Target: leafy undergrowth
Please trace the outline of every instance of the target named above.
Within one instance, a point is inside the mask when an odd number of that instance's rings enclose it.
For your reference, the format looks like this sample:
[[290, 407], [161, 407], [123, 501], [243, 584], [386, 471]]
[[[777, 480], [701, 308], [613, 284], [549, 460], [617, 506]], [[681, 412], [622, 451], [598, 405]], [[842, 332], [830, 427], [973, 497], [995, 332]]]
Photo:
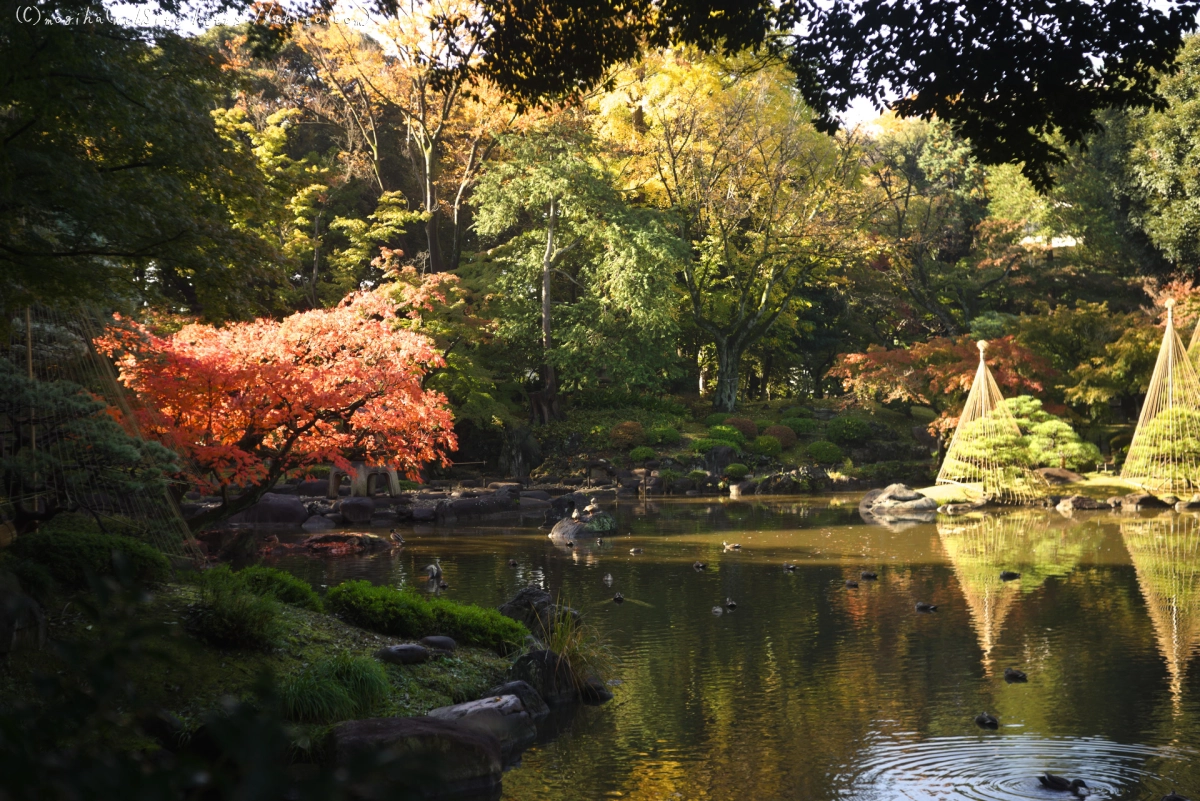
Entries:
[[[372, 658], [377, 649], [401, 640], [361, 630], [331, 616], [288, 605], [281, 605], [282, 634], [277, 647], [270, 650], [224, 649], [208, 645], [190, 634], [185, 627], [190, 606], [200, 598], [196, 586], [171, 584], [157, 587], [154, 597], [134, 625], [151, 625], [160, 629], [145, 639], [145, 658], [139, 661], [130, 677], [149, 701], [177, 715], [191, 728], [225, 697], [250, 698], [257, 678], [269, 670], [282, 684], [300, 682], [320, 666], [354, 657]], [[502, 681], [511, 661], [486, 650], [464, 647], [452, 654], [415, 666], [382, 665], [390, 691], [373, 699], [369, 709], [354, 709], [354, 717], [421, 715], [436, 707], [474, 699]], [[49, 646], [41, 652], [24, 647], [11, 655], [8, 670], [0, 670], [0, 702], [34, 698], [33, 673], [54, 673], [70, 669]], [[84, 641], [98, 637], [77, 607], [78, 601], [62, 601], [48, 609], [50, 640]]]

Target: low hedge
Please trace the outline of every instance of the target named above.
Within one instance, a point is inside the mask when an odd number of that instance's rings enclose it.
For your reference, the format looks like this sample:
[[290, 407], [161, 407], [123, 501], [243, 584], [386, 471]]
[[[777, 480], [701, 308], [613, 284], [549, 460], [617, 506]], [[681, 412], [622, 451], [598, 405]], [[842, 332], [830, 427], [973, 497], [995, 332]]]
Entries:
[[724, 425], [733, 427], [739, 431], [748, 441], [758, 435], [758, 426], [754, 421], [748, 418], [740, 417], [730, 417], [724, 421]]
[[323, 604], [319, 596], [307, 582], [279, 569], [262, 566], [252, 566], [243, 569], [236, 574], [254, 594], [272, 597], [281, 602], [319, 612], [323, 612]]
[[413, 591], [373, 585], [364, 580], [352, 580], [330, 589], [326, 599], [328, 608], [353, 625], [388, 635], [415, 639], [434, 634], [450, 636], [460, 643], [485, 647], [504, 653], [521, 646], [528, 631], [523, 625], [491, 609], [439, 599], [427, 599]]
[[776, 456], [780, 454], [782, 450], [781, 442], [776, 437], [768, 435], [761, 435], [755, 438], [749, 449], [754, 453], [766, 456]]
[[836, 444], [844, 446], [864, 443], [871, 438], [872, 433], [870, 424], [865, 420], [856, 417], [842, 416], [829, 421], [826, 426], [826, 435], [828, 439]]
[[667, 426], [669, 427], [658, 427], [650, 429], [646, 432], [646, 441], [653, 445], [674, 445], [679, 444], [682, 440], [682, 435], [676, 428]]
[[639, 446], [632, 449], [629, 453], [629, 458], [635, 462], [643, 462], [655, 458], [656, 453], [653, 448], [646, 446]]
[[818, 464], [831, 464], [840, 463], [843, 459], [843, 454], [840, 448], [833, 443], [825, 440], [819, 440], [809, 444], [807, 447], [807, 454]]
[[724, 413], [714, 413], [705, 417], [703, 421], [705, 426], [722, 425], [731, 415]]
[[766, 427], [763, 431], [763, 435], [770, 436], [778, 440], [783, 449], [789, 449], [795, 445], [797, 441], [796, 433], [790, 428], [784, 425], [773, 425]]
[[738, 463], [732, 463], [726, 466], [723, 475], [730, 479], [737, 481], [743, 479], [750, 473], [750, 469], [746, 465]]
[[733, 444], [739, 446], [743, 445], [746, 441], [746, 437], [737, 429], [731, 426], [725, 425], [717, 425], [709, 428], [706, 438], [713, 439], [725, 440]]
[[780, 424], [790, 429], [798, 436], [815, 433], [818, 429], [819, 425], [815, 419], [799, 417], [790, 417], [782, 420]]
[[692, 446], [693, 451], [700, 454], [705, 454], [713, 448], [719, 446], [732, 447], [736, 450], [740, 450], [737, 443], [723, 439], [702, 438], [693, 441]]
[[284, 634], [279, 604], [273, 597], [255, 594], [241, 576], [232, 572], [226, 564], [202, 572], [199, 581], [200, 599], [189, 611], [187, 623], [190, 630], [203, 640], [222, 647], [268, 650], [278, 645]]
[[641, 423], [634, 421], [624, 421], [613, 427], [609, 434], [609, 443], [611, 447], [619, 449], [631, 448], [642, 444], [645, 439], [645, 430]]
[[27, 560], [43, 567], [56, 582], [68, 589], [85, 589], [88, 575], [112, 575], [114, 571], [112, 556], [117, 550], [126, 556], [134, 577], [145, 583], [155, 583], [167, 580], [171, 571], [170, 563], [162, 553], [146, 543], [127, 537], [82, 531], [40, 531], [18, 537], [9, 549], [11, 556], [19, 561]]

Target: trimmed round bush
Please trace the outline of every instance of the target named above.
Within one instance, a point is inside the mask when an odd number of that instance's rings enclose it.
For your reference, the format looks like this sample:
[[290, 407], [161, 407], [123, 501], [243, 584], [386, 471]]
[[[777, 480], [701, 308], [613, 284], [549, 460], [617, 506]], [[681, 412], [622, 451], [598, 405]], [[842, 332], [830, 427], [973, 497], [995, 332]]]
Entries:
[[611, 447], [619, 449], [628, 449], [642, 444], [645, 439], [645, 430], [641, 423], [634, 421], [625, 421], [614, 426], [609, 435], [609, 443]]
[[737, 429], [731, 426], [723, 425], [709, 427], [708, 438], [724, 440], [739, 446], [746, 442], [746, 437]]
[[678, 430], [672, 427], [657, 427], [647, 431], [646, 436], [646, 440], [649, 444], [656, 445], [674, 445], [679, 444], [682, 440], [682, 435]]
[[696, 482], [702, 482], [707, 480], [710, 478], [709, 473], [705, 470], [696, 469], [689, 472], [687, 477]]
[[284, 635], [279, 605], [275, 598], [253, 594], [246, 583], [225, 564], [202, 572], [199, 580], [200, 600], [190, 609], [187, 626], [199, 637], [217, 646], [265, 650], [273, 648]]
[[776, 456], [783, 450], [780, 442], [776, 437], [768, 435], [761, 435], [756, 437], [750, 448], [754, 453], [767, 456]]
[[659, 472], [659, 477], [662, 481], [666, 489], [670, 489], [673, 483], [685, 477], [681, 471], [670, 469], [664, 469]]
[[728, 464], [723, 472], [724, 476], [732, 480], [740, 480], [744, 478], [750, 473], [750, 469], [746, 465], [739, 463]]
[[855, 417], [844, 416], [835, 418], [826, 424], [826, 435], [829, 440], [839, 445], [849, 445], [860, 444], [867, 441], [871, 436], [870, 424], [865, 420]]
[[42, 566], [56, 582], [69, 589], [84, 589], [89, 575], [100, 576], [113, 574], [113, 552], [121, 552], [126, 558], [134, 577], [143, 582], [151, 583], [166, 581], [171, 571], [170, 564], [166, 557], [152, 546], [132, 538], [81, 531], [38, 531], [18, 537], [9, 549], [9, 553], [18, 560], [27, 560]]
[[639, 446], [632, 449], [629, 454], [630, 459], [635, 462], [640, 462], [652, 459], [657, 455], [653, 448], [646, 446]]
[[724, 421], [724, 425], [732, 427], [738, 430], [747, 440], [751, 440], [758, 435], [758, 427], [756, 423], [748, 418], [740, 417], [731, 417]]
[[244, 581], [249, 589], [256, 594], [272, 597], [281, 602], [319, 612], [323, 612], [323, 605], [320, 598], [308, 583], [282, 570], [263, 566], [250, 566], [235, 574]]
[[790, 428], [784, 425], [772, 425], [767, 427], [763, 431], [764, 435], [773, 437], [778, 440], [783, 449], [788, 449], [794, 446], [797, 441], [797, 437], [794, 431]]
[[758, 429], [759, 433], [765, 433], [765, 429], [775, 424], [772, 420], [763, 418], [765, 419], [758, 419], [754, 421]]
[[807, 407], [799, 406], [795, 406], [784, 410], [783, 417], [788, 418], [812, 418], [815, 416], [813, 411]]
[[740, 450], [737, 443], [724, 439], [701, 438], [693, 441], [692, 446], [693, 451], [700, 454], [705, 454], [713, 448], [719, 446], [733, 447], [738, 450]]
[[807, 448], [808, 455], [818, 464], [832, 464], [841, 462], [843, 459], [843, 454], [840, 448], [833, 443], [825, 440], [819, 440], [809, 444]]
[[791, 429], [795, 435], [800, 436], [815, 433], [818, 428], [818, 423], [814, 418], [790, 417], [782, 420], [781, 425]]
[[703, 423], [707, 426], [711, 426], [723, 424], [731, 415], [724, 413], [713, 413], [704, 418]]

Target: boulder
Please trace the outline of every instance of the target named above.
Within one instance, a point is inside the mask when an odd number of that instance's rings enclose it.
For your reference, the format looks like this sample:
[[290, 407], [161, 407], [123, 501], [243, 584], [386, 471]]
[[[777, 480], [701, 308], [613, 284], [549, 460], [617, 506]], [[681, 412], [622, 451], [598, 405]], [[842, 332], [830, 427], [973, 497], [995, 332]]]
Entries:
[[498, 611], [505, 616], [522, 623], [528, 630], [536, 635], [550, 629], [553, 625], [555, 614], [555, 606], [553, 597], [548, 591], [537, 586], [527, 586], [519, 591], [511, 600], [498, 607]]
[[355, 524], [368, 524], [375, 511], [375, 499], [362, 497], [352, 497], [342, 500], [338, 506], [339, 512], [348, 523]]
[[602, 682], [595, 678], [590, 678], [585, 681], [581, 690], [581, 699], [585, 704], [594, 705], [599, 705], [607, 702], [613, 699], [613, 695]]
[[427, 717], [454, 722], [465, 727], [494, 737], [500, 742], [502, 754], [506, 761], [536, 739], [537, 729], [533, 716], [529, 713], [520, 697], [514, 694], [504, 694], [430, 710]]
[[523, 494], [519, 500], [519, 506], [522, 511], [540, 511], [552, 508], [549, 500], [532, 497], [528, 497]]
[[489, 690], [483, 697], [490, 697], [508, 695], [514, 695], [521, 699], [526, 711], [536, 721], [548, 716], [550, 711], [548, 706], [534, 688], [524, 681], [511, 681]]
[[1090, 510], [1107, 509], [1111, 508], [1107, 503], [1082, 495], [1072, 495], [1059, 501], [1055, 508], [1061, 512], [1069, 512], [1077, 510]]
[[527, 653], [518, 658], [509, 671], [510, 680], [526, 682], [541, 696], [551, 708], [580, 701], [580, 692], [576, 685], [575, 678], [568, 663], [551, 650], [536, 650]]
[[1046, 467], [1037, 469], [1035, 472], [1042, 476], [1049, 484], [1056, 485], [1079, 482], [1084, 480], [1083, 476], [1073, 471], [1063, 468]]
[[248, 509], [231, 517], [229, 523], [235, 525], [250, 525], [258, 527], [296, 527], [302, 525], [310, 516], [306, 507], [297, 496], [272, 493], [265, 493], [260, 500]]
[[437, 516], [437, 509], [432, 506], [424, 506], [420, 507], [413, 507], [411, 519], [415, 522], [433, 522]]
[[671, 486], [671, 490], [672, 494], [684, 494], [689, 491], [694, 489], [694, 482], [690, 479], [686, 478], [682, 478], [674, 481]]
[[718, 445], [710, 449], [705, 455], [705, 467], [710, 474], [721, 476], [727, 466], [737, 461], [737, 452], [735, 448], [723, 445]]
[[329, 479], [314, 479], [304, 481], [297, 485], [296, 490], [297, 494], [308, 497], [325, 497], [328, 493]]
[[312, 535], [303, 541], [302, 546], [311, 550], [337, 555], [376, 551], [391, 547], [389, 543], [381, 538], [368, 534], [356, 532], [328, 532]]
[[314, 533], [328, 531], [337, 528], [337, 523], [322, 515], [312, 515], [302, 524], [301, 528], [307, 532]]
[[749, 495], [754, 493], [758, 485], [757, 481], [753, 479], [748, 479], [738, 483], [731, 483], [729, 487], [729, 496], [734, 499]]
[[878, 506], [884, 504], [894, 504], [918, 501], [926, 497], [901, 482], [887, 486], [874, 500], [874, 506]]
[[435, 635], [425, 637], [420, 641], [423, 646], [436, 651], [449, 652], [453, 652], [457, 647], [456, 641], [450, 637], [446, 636]]
[[541, 490], [527, 490], [519, 492], [522, 500], [527, 498], [545, 501], [550, 501], [551, 497], [548, 492]]
[[[344, 770], [367, 755], [377, 755], [375, 762], [386, 766], [387, 773], [409, 797], [444, 798], [494, 797], [499, 795], [503, 766], [501, 743], [495, 736], [457, 721], [425, 716], [409, 718], [379, 718], [344, 722], [335, 727], [332, 734], [333, 755], [336, 766]], [[367, 798], [390, 797], [378, 787], [351, 787], [351, 796]]]
[[399, 515], [391, 511], [382, 511], [377, 513], [370, 518], [369, 525], [373, 528], [382, 528], [394, 526], [399, 520]]
[[1112, 496], [1106, 499], [1106, 503], [1113, 509], [1118, 509], [1122, 508], [1123, 504], [1123, 496]]
[[381, 661], [391, 664], [402, 665], [419, 664], [430, 660], [433, 656], [430, 650], [421, 645], [413, 644], [400, 644], [385, 647], [380, 649], [375, 653], [375, 657]]
[[1145, 508], [1169, 508], [1167, 504], [1155, 496], [1145, 493], [1134, 493], [1123, 497], [1121, 506], [1123, 510], [1135, 510]]

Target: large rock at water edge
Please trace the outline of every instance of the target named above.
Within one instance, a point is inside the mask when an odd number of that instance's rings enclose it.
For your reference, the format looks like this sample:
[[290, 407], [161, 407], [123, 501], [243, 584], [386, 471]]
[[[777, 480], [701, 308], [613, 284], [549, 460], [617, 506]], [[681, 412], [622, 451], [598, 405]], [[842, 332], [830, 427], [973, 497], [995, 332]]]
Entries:
[[1135, 493], [1122, 497], [1121, 508], [1125, 511], [1146, 508], [1169, 508], [1170, 505], [1164, 502], [1155, 496], [1145, 493]]
[[533, 716], [529, 713], [520, 697], [513, 694], [505, 694], [435, 709], [428, 713], [428, 717], [456, 722], [465, 727], [493, 736], [500, 742], [503, 756], [507, 759], [534, 741], [537, 735], [537, 729]]
[[554, 707], [577, 702], [581, 697], [573, 673], [568, 663], [557, 654], [548, 650], [537, 650], [525, 654], [518, 658], [509, 672], [510, 680], [527, 682], [544, 699], [549, 706]]
[[1083, 495], [1074, 495], [1063, 499], [1057, 504], [1056, 509], [1061, 512], [1069, 512], [1077, 510], [1092, 510], [1107, 509], [1111, 508], [1109, 504]]
[[[350, 721], [337, 725], [333, 731], [334, 759], [337, 767], [346, 768], [364, 754], [379, 754], [386, 777], [394, 780], [395, 789], [408, 797], [447, 798], [491, 797], [499, 792], [503, 767], [501, 743], [495, 736], [457, 721], [428, 717], [384, 718]], [[354, 795], [367, 798], [385, 798], [394, 796], [374, 781], [371, 786], [354, 788]]]
[[355, 524], [365, 524], [370, 522], [372, 516], [375, 512], [376, 506], [373, 498], [351, 497], [342, 500], [339, 505], [339, 512], [348, 523]]
[[272, 493], [265, 493], [260, 500], [248, 509], [231, 517], [229, 523], [265, 527], [294, 527], [302, 525], [310, 516], [307, 507], [297, 496]]
[[1035, 472], [1041, 476], [1050, 484], [1056, 485], [1079, 482], [1084, 480], [1083, 476], [1073, 471], [1063, 468], [1046, 467], [1037, 469]]
[[491, 689], [484, 695], [484, 698], [507, 695], [514, 695], [521, 699], [526, 711], [530, 714], [535, 721], [539, 720], [549, 715], [549, 707], [533, 687], [524, 681], [511, 681]]
[[302, 524], [301, 528], [305, 531], [311, 533], [316, 533], [328, 531], [337, 528], [337, 523], [323, 515], [312, 515]]
[[521, 623], [536, 636], [552, 628], [555, 615], [555, 604], [552, 595], [546, 590], [536, 586], [527, 586], [519, 591], [511, 600], [497, 608], [500, 613]]

